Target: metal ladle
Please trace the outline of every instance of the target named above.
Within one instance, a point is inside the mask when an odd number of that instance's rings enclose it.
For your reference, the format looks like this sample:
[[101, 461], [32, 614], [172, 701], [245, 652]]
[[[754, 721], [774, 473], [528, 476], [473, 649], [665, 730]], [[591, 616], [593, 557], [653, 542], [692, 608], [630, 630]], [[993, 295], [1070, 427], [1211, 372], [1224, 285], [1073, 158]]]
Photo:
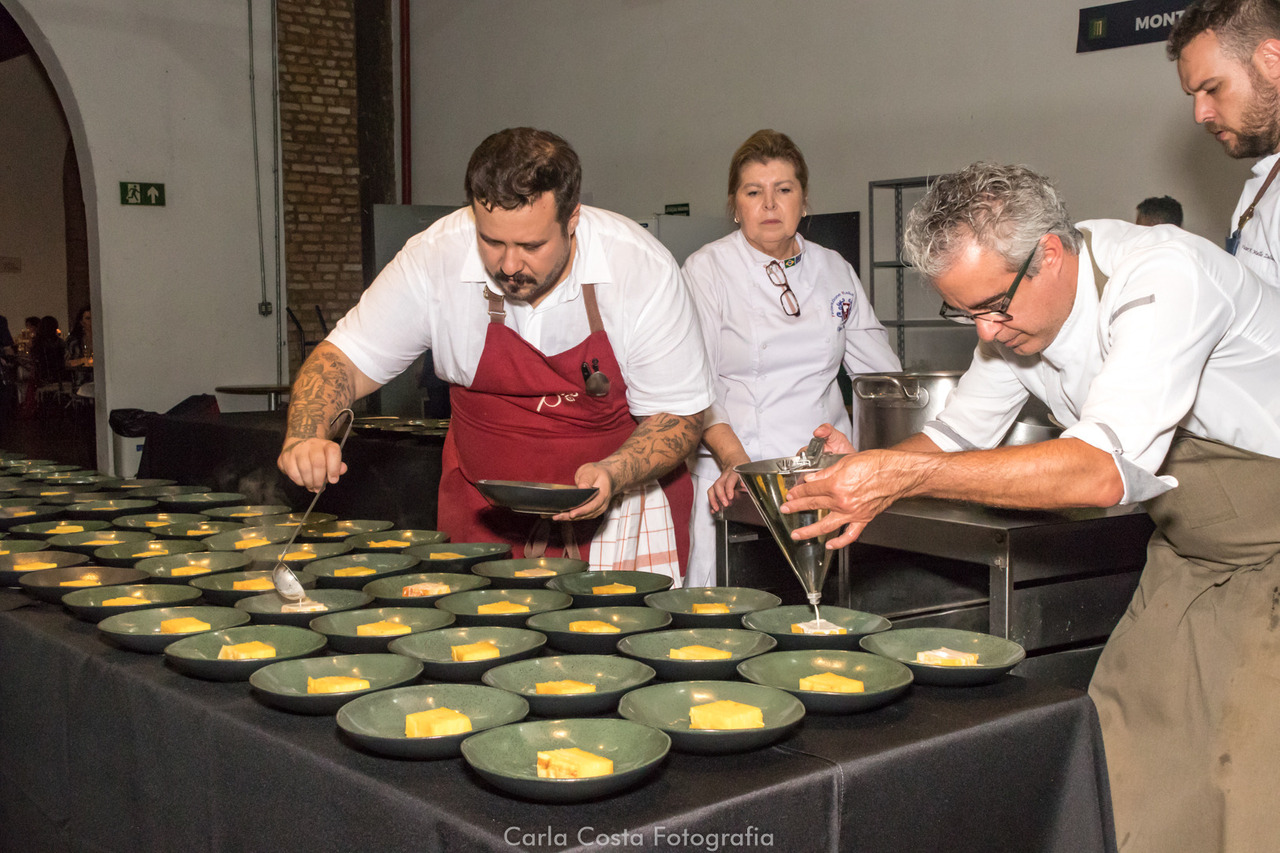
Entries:
[[[271, 578], [277, 593], [291, 603], [284, 607], [298, 611], [322, 608], [320, 604], [309, 597], [294, 573], [284, 562], [284, 555], [288, 553], [324, 490], [327, 484], [323, 484], [315, 494], [289, 540], [282, 548], [277, 562], [272, 571]], [[339, 445], [340, 450], [344, 447], [354, 422], [354, 412], [349, 408], [345, 408], [334, 416], [329, 425], [330, 432], [344, 414], [348, 415], [348, 421]]]

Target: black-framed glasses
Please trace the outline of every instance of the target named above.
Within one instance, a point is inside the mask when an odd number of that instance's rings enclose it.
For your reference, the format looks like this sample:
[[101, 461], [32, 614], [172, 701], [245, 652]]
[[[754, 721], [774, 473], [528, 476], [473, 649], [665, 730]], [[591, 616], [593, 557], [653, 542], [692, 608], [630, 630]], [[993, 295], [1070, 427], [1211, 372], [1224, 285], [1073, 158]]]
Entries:
[[784, 269], [780, 263], [775, 260], [766, 265], [766, 272], [771, 283], [781, 288], [780, 301], [787, 316], [796, 317], [800, 316], [800, 307], [797, 298], [789, 285]]
[[994, 308], [974, 312], [970, 312], [954, 307], [944, 301], [939, 312], [939, 316], [960, 324], [974, 325], [977, 319], [993, 322], [1006, 322], [1012, 319], [1008, 309], [1020, 283], [1023, 279], [1039, 246], [1039, 239], [1020, 268], [1011, 286]]

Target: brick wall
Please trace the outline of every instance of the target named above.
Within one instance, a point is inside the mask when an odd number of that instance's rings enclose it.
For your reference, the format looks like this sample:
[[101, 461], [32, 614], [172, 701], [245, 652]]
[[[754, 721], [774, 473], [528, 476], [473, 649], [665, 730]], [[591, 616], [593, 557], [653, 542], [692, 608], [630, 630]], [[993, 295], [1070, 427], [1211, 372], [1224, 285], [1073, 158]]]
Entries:
[[[288, 303], [306, 330], [306, 340], [316, 343], [324, 337], [314, 306], [319, 305], [330, 327], [357, 301], [363, 288], [361, 245], [360, 170], [358, 153], [354, 0], [278, 0], [279, 81], [284, 215], [284, 253]], [[290, 378], [300, 365], [298, 329], [288, 321]]]

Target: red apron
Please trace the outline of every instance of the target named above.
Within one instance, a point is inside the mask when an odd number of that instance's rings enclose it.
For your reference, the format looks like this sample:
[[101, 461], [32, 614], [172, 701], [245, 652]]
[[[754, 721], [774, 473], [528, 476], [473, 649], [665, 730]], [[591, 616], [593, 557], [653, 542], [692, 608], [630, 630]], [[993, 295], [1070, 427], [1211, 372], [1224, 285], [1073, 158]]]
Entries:
[[[558, 355], [546, 356], [506, 326], [502, 299], [485, 290], [491, 320], [476, 373], [470, 387], [451, 387], [452, 422], [444, 444], [438, 504], [438, 525], [455, 542], [507, 542], [521, 554], [535, 518], [490, 506], [473, 484], [479, 478], [571, 484], [581, 464], [602, 460], [617, 450], [638, 426], [627, 405], [626, 386], [600, 318], [594, 288], [590, 283], [581, 286], [591, 332], [581, 343]], [[688, 521], [692, 507], [692, 485], [686, 466], [680, 465], [660, 481], [671, 508], [681, 568], [688, 564]], [[609, 392], [601, 398], [586, 394], [582, 363], [595, 364], [609, 379]], [[587, 560], [589, 543], [601, 520], [597, 518], [573, 523], [573, 534]], [[547, 548], [547, 556], [561, 555], [564, 545], [555, 543]]]

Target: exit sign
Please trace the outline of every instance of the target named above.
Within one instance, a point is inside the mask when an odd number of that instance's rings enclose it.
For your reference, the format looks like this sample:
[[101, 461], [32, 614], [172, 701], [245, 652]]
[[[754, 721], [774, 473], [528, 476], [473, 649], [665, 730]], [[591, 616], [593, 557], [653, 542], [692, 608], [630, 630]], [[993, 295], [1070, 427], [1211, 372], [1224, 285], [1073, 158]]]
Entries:
[[127, 182], [120, 182], [120, 199], [122, 205], [139, 206], [165, 206], [165, 185], [161, 183]]

